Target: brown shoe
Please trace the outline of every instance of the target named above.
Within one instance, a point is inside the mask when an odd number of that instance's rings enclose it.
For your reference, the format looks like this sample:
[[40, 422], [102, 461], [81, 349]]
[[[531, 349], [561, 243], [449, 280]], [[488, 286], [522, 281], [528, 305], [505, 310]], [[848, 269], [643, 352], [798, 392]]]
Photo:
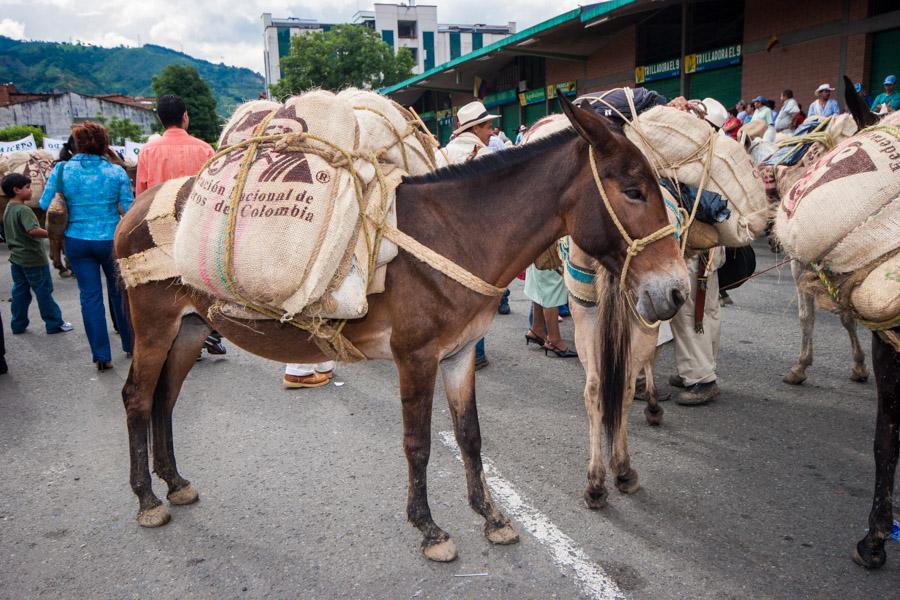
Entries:
[[691, 406], [701, 405], [709, 402], [719, 395], [720, 391], [715, 381], [707, 383], [699, 383], [689, 387], [684, 391], [678, 394], [676, 398], [676, 403], [680, 405]]
[[299, 376], [285, 374], [283, 377], [283, 383], [286, 388], [294, 389], [299, 388], [315, 388], [327, 385], [331, 378], [329, 375], [321, 373], [314, 373], [309, 375]]

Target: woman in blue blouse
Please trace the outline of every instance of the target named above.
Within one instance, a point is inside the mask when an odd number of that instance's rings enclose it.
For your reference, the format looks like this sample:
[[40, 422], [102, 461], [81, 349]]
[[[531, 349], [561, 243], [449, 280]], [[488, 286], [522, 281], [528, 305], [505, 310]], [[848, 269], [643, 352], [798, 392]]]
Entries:
[[111, 307], [119, 326], [123, 351], [130, 354], [132, 347], [132, 340], [122, 292], [117, 284], [113, 242], [115, 230], [122, 214], [129, 209], [134, 199], [129, 178], [122, 167], [110, 163], [106, 156], [109, 151], [109, 136], [102, 125], [88, 121], [74, 126], [72, 133], [76, 154], [68, 161], [57, 164], [50, 176], [40, 201], [41, 208], [46, 210], [57, 192], [65, 198], [68, 211], [68, 222], [65, 234], [65, 253], [71, 263], [79, 287], [82, 315], [94, 362], [100, 371], [112, 368], [111, 351], [103, 299], [103, 290], [100, 271], [105, 275]]

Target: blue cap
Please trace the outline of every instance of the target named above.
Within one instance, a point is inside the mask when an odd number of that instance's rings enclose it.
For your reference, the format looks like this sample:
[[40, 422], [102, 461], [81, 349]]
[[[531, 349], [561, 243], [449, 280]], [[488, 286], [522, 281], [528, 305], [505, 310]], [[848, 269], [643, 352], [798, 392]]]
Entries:
[[751, 101], [753, 102], [757, 102], [764, 103], [766, 102], [766, 98], [762, 96], [758, 96]]
[[854, 84], [854, 88], [857, 93], [859, 93], [861, 92], [863, 88], [862, 83], [859, 82]]
[[895, 85], [896, 83], [896, 76], [894, 75], [890, 75], [885, 78], [883, 85]]

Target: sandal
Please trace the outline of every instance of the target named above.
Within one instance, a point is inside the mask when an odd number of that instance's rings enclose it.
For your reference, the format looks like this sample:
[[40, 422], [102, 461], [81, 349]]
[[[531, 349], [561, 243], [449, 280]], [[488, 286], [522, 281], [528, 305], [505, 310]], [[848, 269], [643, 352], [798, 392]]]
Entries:
[[527, 346], [532, 343], [536, 344], [543, 347], [546, 343], [543, 338], [533, 333], [534, 332], [530, 329], [525, 333], [526, 345]]
[[548, 341], [543, 346], [545, 352], [545, 356], [548, 356], [551, 351], [559, 358], [570, 358], [578, 356], [577, 352], [567, 348], [566, 349], [562, 349], [552, 343]]

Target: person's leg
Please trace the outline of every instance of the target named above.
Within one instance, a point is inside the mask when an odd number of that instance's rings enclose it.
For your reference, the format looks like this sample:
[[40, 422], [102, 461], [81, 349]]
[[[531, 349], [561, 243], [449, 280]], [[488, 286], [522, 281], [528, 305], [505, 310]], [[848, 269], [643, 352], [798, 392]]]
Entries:
[[28, 280], [29, 285], [34, 292], [47, 333], [54, 333], [67, 330], [64, 326], [68, 324], [63, 320], [60, 308], [52, 296], [53, 289], [51, 273], [48, 264], [40, 267], [30, 267], [23, 269]]
[[478, 370], [482, 368], [488, 364], [486, 356], [485, 343], [485, 338], [481, 338], [476, 345], [476, 350], [475, 369]]
[[532, 302], [531, 315], [531, 332], [542, 339], [546, 339], [547, 335], [547, 329], [544, 318], [543, 307], [536, 302]]
[[101, 268], [93, 249], [91, 241], [74, 239], [67, 237], [65, 241], [66, 254], [70, 261], [79, 288], [81, 309], [85, 330], [92, 351], [92, 361], [111, 361], [111, 352], [107, 329], [101, 277]]
[[505, 315], [510, 313], [509, 298], [510, 294], [510, 290], [506, 289], [501, 299], [498, 309], [499, 314]]
[[697, 296], [696, 283], [696, 275], [699, 261], [694, 259], [687, 262], [692, 286], [691, 294], [671, 322], [674, 339], [677, 369], [681, 382], [686, 389], [675, 400], [680, 404], [689, 405], [702, 404], [712, 399], [718, 392], [716, 381], [716, 354], [718, 347], [719, 327], [718, 283], [717, 274], [713, 273], [707, 282], [707, 290], [704, 308], [703, 333], [697, 332], [695, 327], [694, 310]]
[[5, 358], [6, 349], [5, 348], [5, 335], [3, 330], [2, 311], [0, 311], [0, 374], [4, 374], [8, 372], [8, 367]]
[[547, 333], [546, 339], [548, 343], [558, 347], [562, 347], [563, 342], [562, 342], [558, 319], [559, 313], [558, 307], [545, 307], [541, 310]]
[[23, 267], [10, 262], [13, 285], [11, 292], [11, 330], [13, 334], [18, 334], [24, 332], [29, 324], [28, 311], [32, 297], [29, 284]]
[[118, 325], [123, 351], [131, 354], [133, 347], [133, 334], [128, 313], [126, 309], [126, 299], [120, 284], [121, 283], [116, 271], [113, 246], [112, 241], [106, 242], [95, 242], [97, 255], [105, 277], [110, 305], [110, 314], [115, 315], [114, 322]]
[[321, 374], [326, 375], [330, 378], [333, 374], [335, 367], [335, 361], [325, 361], [316, 364], [314, 368], [315, 372]]

